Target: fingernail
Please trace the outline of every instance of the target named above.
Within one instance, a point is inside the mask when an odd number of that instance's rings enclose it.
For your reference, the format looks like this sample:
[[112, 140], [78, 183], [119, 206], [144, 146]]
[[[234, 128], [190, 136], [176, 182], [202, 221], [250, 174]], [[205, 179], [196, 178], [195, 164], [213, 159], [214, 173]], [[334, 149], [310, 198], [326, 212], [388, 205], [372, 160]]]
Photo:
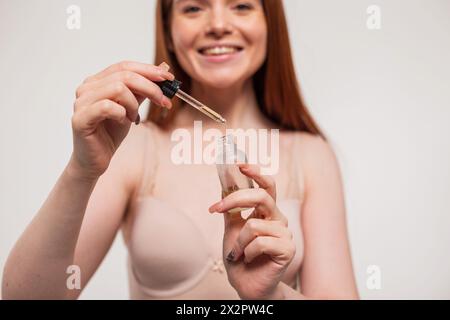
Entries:
[[135, 121], [135, 125], [139, 125], [140, 123], [140, 119], [141, 121], [140, 116], [138, 113], [136, 120]]
[[235, 251], [233, 248], [229, 253], [226, 258], [227, 261], [232, 262], [234, 261], [235, 255]]
[[221, 212], [223, 205], [222, 201], [221, 203], [220, 201], [215, 207], [215, 212]]
[[166, 62], [162, 62], [159, 66], [162, 70], [167, 71], [171, 70], [170, 69], [170, 67]]
[[244, 170], [247, 170], [251, 168], [250, 164], [248, 163], [243, 163], [239, 164], [239, 167]]
[[166, 97], [164, 96], [162, 100], [162, 102], [163, 106], [169, 109], [171, 109], [172, 105], [170, 100]]
[[220, 205], [220, 203], [217, 203], [215, 204], [209, 208], [209, 212], [211, 213], [218, 212], [218, 209]]

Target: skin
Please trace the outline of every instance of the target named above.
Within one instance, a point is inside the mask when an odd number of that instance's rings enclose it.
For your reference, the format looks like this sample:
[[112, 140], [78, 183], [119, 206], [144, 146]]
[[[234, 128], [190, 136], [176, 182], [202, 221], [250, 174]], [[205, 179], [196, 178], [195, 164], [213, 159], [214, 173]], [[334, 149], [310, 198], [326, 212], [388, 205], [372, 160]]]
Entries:
[[[171, 103], [153, 82], [174, 78], [165, 65], [158, 67], [142, 63], [125, 61], [114, 65], [86, 79], [77, 89], [72, 120], [74, 147], [70, 160], [47, 199], [12, 250], [4, 269], [2, 295], [4, 299], [19, 298], [77, 298], [81, 290], [66, 290], [67, 273], [61, 271], [73, 264], [80, 266], [82, 273], [82, 287], [86, 285], [106, 254], [117, 232], [123, 227], [125, 239], [130, 238], [127, 229], [132, 217], [127, 216], [127, 204], [134, 197], [142, 175], [142, 158], [139, 154], [145, 132], [138, 126], [131, 126], [137, 119], [138, 106], [145, 98], [170, 109]], [[277, 187], [274, 178], [261, 175], [256, 165], [244, 165], [240, 167], [242, 173], [255, 180], [259, 188], [238, 191], [215, 203], [212, 197], [205, 195], [204, 203], [184, 203], [185, 208], [208, 208], [211, 213], [222, 214], [225, 222], [223, 245], [223, 256], [229, 281], [242, 299], [358, 299], [347, 236], [343, 187], [338, 163], [331, 147], [323, 139], [304, 133], [283, 133], [281, 140], [296, 134], [300, 136], [302, 153], [298, 164], [305, 176], [305, 193], [301, 215], [304, 238], [304, 259], [299, 273], [303, 292], [298, 292], [280, 281], [295, 253], [295, 245], [285, 217], [276, 205]], [[191, 94], [226, 117], [229, 128], [276, 128], [259, 111], [251, 81], [252, 76], [264, 62], [267, 30], [263, 8], [258, 0], [237, 1], [221, 0], [176, 0], [172, 12], [171, 47], [184, 70], [193, 78]], [[198, 48], [218, 42], [237, 42], [243, 49], [238, 58], [231, 61], [216, 63], [206, 61], [198, 52]], [[191, 129], [193, 121], [200, 116], [190, 108], [183, 108], [168, 130], [159, 129], [154, 138], [162, 142], [169, 140], [173, 129], [182, 127]], [[250, 219], [229, 215], [227, 211], [237, 207], [255, 207]], [[210, 179], [211, 170], [195, 171], [197, 181]], [[169, 181], [176, 178], [170, 167], [162, 174]], [[213, 127], [218, 128], [216, 124], [203, 118], [203, 128]], [[189, 179], [179, 179], [189, 191]], [[173, 200], [178, 203], [175, 193]]]

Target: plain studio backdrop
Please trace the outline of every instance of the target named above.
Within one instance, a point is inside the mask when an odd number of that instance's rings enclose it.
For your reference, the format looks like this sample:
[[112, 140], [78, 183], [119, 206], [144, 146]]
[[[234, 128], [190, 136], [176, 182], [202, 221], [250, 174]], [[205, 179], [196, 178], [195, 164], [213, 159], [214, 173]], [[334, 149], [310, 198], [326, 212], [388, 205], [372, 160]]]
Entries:
[[[297, 72], [305, 99], [312, 113], [328, 135], [338, 157], [344, 178], [349, 234], [358, 287], [363, 299], [389, 299], [450, 298], [450, 113], [450, 0], [379, 0], [375, 1], [359, 0], [286, 0], [285, 3]], [[115, 1], [105, 0], [0, 0], [0, 101], [2, 121], [0, 128], [1, 150], [0, 209], [0, 277], [8, 254], [14, 243], [43, 203], [69, 159], [72, 148], [71, 120], [75, 89], [85, 78], [109, 65], [122, 60], [153, 62], [154, 46], [154, 0]], [[120, 235], [82, 295], [81, 299], [127, 299], [126, 250]], [[69, 5], [77, 5], [81, 10], [81, 30], [70, 30], [67, 26]], [[381, 11], [381, 29], [372, 30], [366, 25], [370, 15], [366, 10], [372, 5], [377, 5]], [[370, 284], [378, 274], [382, 288], [374, 289]]]

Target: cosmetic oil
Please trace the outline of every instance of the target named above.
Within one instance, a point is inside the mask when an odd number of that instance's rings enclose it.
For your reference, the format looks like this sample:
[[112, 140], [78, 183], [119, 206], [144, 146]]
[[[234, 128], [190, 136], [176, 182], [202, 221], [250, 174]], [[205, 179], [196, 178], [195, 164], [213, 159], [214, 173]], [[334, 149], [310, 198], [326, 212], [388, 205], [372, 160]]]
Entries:
[[[238, 165], [248, 163], [248, 161], [245, 153], [237, 148], [237, 146], [232, 135], [225, 135], [227, 136], [220, 137], [217, 142], [216, 165], [219, 178], [221, 183], [222, 193], [222, 199], [232, 193], [242, 189], [254, 188], [253, 180], [241, 173]], [[243, 211], [251, 208], [234, 208], [228, 212], [234, 214], [239, 214]]]

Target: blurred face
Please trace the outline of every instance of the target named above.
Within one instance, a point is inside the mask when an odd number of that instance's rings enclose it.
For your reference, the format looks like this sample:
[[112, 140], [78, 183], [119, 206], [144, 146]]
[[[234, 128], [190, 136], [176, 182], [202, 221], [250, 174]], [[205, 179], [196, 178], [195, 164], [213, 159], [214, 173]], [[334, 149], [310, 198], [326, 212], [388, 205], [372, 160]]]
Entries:
[[190, 77], [204, 86], [216, 88], [225, 88], [242, 83], [252, 77], [264, 62], [266, 56], [267, 28], [264, 11], [260, 0], [174, 0], [172, 10], [171, 30], [172, 44], [172, 49], [175, 53], [181, 66]]

